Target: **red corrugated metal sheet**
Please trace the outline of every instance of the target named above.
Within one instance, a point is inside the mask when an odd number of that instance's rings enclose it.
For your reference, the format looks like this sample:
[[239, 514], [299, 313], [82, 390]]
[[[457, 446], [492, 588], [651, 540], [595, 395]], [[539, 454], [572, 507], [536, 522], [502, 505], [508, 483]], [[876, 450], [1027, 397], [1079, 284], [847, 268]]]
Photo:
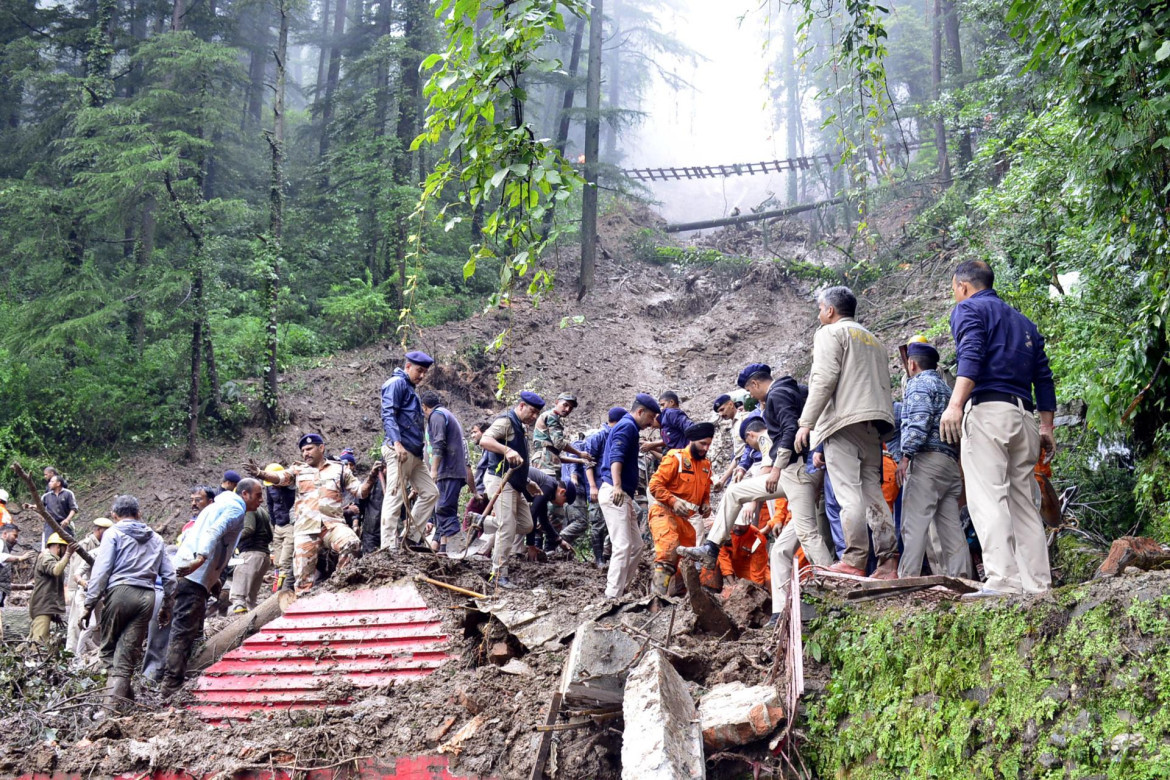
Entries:
[[349, 697], [335, 692], [338, 681], [361, 688], [381, 686], [430, 674], [450, 657], [439, 615], [427, 605], [413, 584], [341, 593], [325, 593], [296, 600], [283, 615], [210, 667], [196, 683], [192, 709], [207, 721], [218, 722], [247, 717], [256, 712], [283, 709], [302, 709], [349, 703]]

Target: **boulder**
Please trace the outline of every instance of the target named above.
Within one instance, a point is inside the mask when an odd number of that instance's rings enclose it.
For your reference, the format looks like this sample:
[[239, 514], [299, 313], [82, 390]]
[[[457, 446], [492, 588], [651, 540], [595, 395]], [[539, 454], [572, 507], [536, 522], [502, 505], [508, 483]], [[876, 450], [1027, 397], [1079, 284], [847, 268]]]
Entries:
[[732, 746], [745, 744], [767, 736], [780, 724], [784, 717], [777, 690], [770, 685], [748, 686], [741, 682], [736, 681], [714, 687], [701, 698], [698, 710], [704, 745], [710, 751], [721, 750]]
[[705, 765], [702, 736], [693, 702], [684, 681], [660, 650], [653, 648], [629, 674], [626, 684], [623, 706], [624, 727], [621, 752], [622, 780], [690, 780], [705, 778]]

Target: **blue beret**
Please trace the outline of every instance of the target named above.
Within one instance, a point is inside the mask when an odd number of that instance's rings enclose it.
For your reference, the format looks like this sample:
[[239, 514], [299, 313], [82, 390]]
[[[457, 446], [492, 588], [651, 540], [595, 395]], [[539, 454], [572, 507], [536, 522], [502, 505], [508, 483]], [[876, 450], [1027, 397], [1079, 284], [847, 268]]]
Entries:
[[628, 412], [624, 407], [617, 406], [610, 409], [608, 415], [608, 421], [611, 423], [615, 423], [621, 420]]
[[720, 407], [731, 400], [731, 396], [725, 393], [718, 396], [715, 400], [713, 404], [713, 411], [718, 411]]
[[561, 484], [564, 484], [566, 493], [566, 504], [572, 504], [575, 502], [576, 494], [576, 486], [570, 481], [566, 481]]
[[298, 442], [298, 448], [302, 448], [308, 444], [315, 444], [320, 445], [324, 444], [324, 439], [320, 434], [314, 433], [309, 433], [302, 436]]
[[661, 413], [661, 409], [655, 398], [652, 395], [644, 393], [638, 393], [635, 398], [635, 404], [643, 407], [649, 410], [656, 415]]
[[350, 452], [343, 452], [338, 458], [339, 461], [347, 462], [352, 466], [356, 466], [356, 459], [354, 453]]
[[223, 476], [223, 480], [228, 482], [237, 483], [241, 481], [239, 473], [234, 470], [230, 470], [225, 472]]
[[737, 384], [740, 388], [744, 388], [753, 375], [760, 373], [771, 374], [771, 368], [767, 364], [759, 363], [751, 363], [744, 368], [740, 373], [737, 380]]
[[746, 428], [750, 421], [754, 419], [762, 419], [762, 415], [758, 412], [752, 412], [743, 419], [739, 427], [739, 436], [742, 440], [746, 440]]
[[419, 366], [428, 368], [434, 364], [434, 359], [422, 351], [413, 351], [406, 353], [405, 358], [408, 361]]
[[522, 391], [520, 394], [520, 400], [529, 405], [539, 409], [545, 407], [545, 400], [539, 395], [530, 391]]
[[907, 353], [908, 357], [923, 356], [937, 360], [939, 359], [939, 353], [934, 347], [928, 344], [919, 342], [913, 342], [907, 345]]

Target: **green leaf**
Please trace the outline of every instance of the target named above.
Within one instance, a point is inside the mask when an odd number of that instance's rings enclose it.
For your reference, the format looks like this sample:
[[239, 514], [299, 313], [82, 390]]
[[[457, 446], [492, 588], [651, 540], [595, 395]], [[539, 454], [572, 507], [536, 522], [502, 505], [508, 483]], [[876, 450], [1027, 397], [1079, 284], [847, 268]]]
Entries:
[[1170, 58], [1170, 39], [1164, 41], [1155, 53], [1155, 59], [1158, 63]]

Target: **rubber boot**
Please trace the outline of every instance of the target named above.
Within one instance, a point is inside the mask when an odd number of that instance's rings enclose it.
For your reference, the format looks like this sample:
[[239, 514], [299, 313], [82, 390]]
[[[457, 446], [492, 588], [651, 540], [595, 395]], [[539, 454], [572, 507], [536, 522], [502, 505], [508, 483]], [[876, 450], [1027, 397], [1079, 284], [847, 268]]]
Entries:
[[110, 677], [107, 682], [104, 706], [110, 713], [116, 714], [122, 712], [133, 697], [130, 677]]
[[653, 595], [663, 597], [668, 596], [670, 581], [675, 569], [664, 563], [656, 563], [653, 572], [651, 586]]

